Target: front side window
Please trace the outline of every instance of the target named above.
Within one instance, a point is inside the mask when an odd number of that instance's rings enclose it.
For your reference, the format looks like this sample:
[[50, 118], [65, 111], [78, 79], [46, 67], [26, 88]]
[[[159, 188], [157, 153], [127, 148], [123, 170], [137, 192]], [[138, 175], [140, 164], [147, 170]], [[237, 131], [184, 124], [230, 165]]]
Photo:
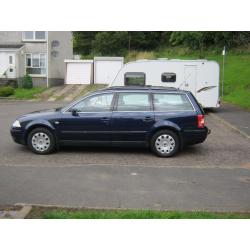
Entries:
[[46, 32], [44, 31], [24, 31], [23, 34], [23, 40], [26, 41], [45, 41], [46, 39]]
[[34, 54], [28, 53], [30, 54], [26, 54], [26, 71], [28, 74], [39, 75], [45, 75], [46, 73], [46, 54], [42, 53], [32, 53]]
[[124, 78], [125, 76], [124, 82], [125, 80], [125, 85], [131, 86], [129, 85], [135, 85], [144, 86], [145, 84], [145, 73], [137, 72], [131, 73], [133, 72], [126, 72]]
[[74, 105], [74, 106], [70, 108], [70, 110], [74, 109], [78, 111], [79, 112], [101, 112], [110, 111], [113, 97], [113, 94], [102, 94], [104, 95], [99, 95], [90, 97], [83, 100]]
[[185, 94], [175, 94], [167, 93], [163, 93], [161, 94], [153, 94], [153, 98], [154, 110], [157, 111], [182, 111], [193, 110], [192, 104], [191, 104], [189, 100]]
[[118, 98], [117, 107], [117, 111], [149, 111], [151, 108], [149, 95], [144, 93], [119, 93]]
[[161, 81], [164, 82], [176, 82], [176, 74], [174, 73], [166, 72], [162, 74], [161, 77]]

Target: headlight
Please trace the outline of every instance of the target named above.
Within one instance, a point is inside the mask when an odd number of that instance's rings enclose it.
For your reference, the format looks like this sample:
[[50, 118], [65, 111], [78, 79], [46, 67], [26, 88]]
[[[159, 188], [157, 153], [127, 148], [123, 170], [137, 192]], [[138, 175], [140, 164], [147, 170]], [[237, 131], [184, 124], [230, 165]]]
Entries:
[[16, 128], [20, 128], [21, 126], [19, 121], [18, 120], [14, 121], [13, 125], [11, 126], [15, 128], [16, 126]]

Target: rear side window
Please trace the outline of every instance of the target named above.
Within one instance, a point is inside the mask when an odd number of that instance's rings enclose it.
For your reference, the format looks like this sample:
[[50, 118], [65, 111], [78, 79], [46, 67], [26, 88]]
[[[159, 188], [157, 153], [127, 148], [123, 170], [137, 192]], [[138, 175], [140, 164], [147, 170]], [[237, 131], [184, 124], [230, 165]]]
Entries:
[[184, 111], [193, 110], [193, 107], [188, 98], [185, 94], [175, 94], [167, 93], [164, 93], [160, 94], [153, 94], [153, 99], [154, 107], [155, 111]]
[[142, 93], [120, 93], [118, 94], [117, 111], [148, 111], [151, 109], [150, 106], [150, 99], [148, 94]]
[[139, 72], [126, 72], [124, 78], [125, 76], [125, 85], [129, 86], [134, 85], [139, 86], [137, 85], [141, 86], [144, 86], [145, 84], [145, 73]]

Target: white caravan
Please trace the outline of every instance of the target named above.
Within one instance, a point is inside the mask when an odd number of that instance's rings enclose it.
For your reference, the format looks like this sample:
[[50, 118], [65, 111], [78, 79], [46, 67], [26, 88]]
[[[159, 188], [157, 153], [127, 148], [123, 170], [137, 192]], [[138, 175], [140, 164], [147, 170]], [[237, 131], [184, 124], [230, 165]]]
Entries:
[[219, 65], [216, 61], [198, 60], [159, 59], [157, 60], [139, 60], [125, 64], [118, 73], [110, 86], [139, 85], [143, 86], [145, 85], [171, 87], [191, 91], [193, 94], [204, 108], [216, 108], [220, 106], [219, 93]]

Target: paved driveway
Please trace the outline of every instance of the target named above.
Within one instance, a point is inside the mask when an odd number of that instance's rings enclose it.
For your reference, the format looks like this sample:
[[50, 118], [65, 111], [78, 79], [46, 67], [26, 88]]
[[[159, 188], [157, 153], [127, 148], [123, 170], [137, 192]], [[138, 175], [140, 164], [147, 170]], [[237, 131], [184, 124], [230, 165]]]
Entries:
[[212, 133], [205, 143], [187, 148], [175, 157], [166, 159], [156, 157], [148, 149], [74, 148], [63, 148], [56, 154], [41, 156], [33, 154], [25, 147], [13, 143], [9, 133], [9, 127], [12, 121], [20, 114], [40, 109], [60, 106], [60, 103], [14, 102], [1, 102], [0, 117], [0, 204], [12, 204], [17, 202], [74, 206], [150, 208], [173, 209], [202, 209], [225, 210], [239, 210], [250, 211], [250, 141], [227, 127], [211, 116], [207, 115], [207, 125], [212, 129]]

